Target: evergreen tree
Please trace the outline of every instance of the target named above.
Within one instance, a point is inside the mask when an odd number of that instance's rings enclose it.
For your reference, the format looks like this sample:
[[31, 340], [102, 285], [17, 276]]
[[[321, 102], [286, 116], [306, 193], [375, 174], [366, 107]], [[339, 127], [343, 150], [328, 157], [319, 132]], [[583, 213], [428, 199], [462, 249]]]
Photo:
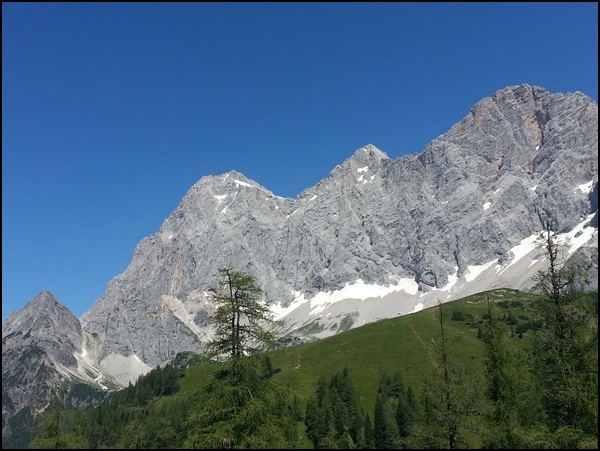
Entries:
[[296, 447], [299, 442], [296, 423], [301, 420], [296, 397], [289, 389], [280, 386], [271, 379], [275, 372], [268, 357], [260, 359], [258, 353], [277, 343], [273, 330], [277, 323], [273, 320], [268, 306], [260, 303], [259, 298], [262, 292], [251, 275], [235, 271], [230, 267], [219, 268], [223, 290], [212, 298], [218, 304], [212, 317], [216, 337], [207, 345], [207, 355], [214, 358], [225, 359], [222, 369], [216, 372], [207, 389], [198, 395], [195, 410], [188, 422], [189, 432], [183, 446], [187, 448], [283, 448]]
[[409, 438], [413, 434], [413, 429], [416, 419], [416, 399], [409, 388], [398, 400], [395, 417], [402, 449], [410, 447]]
[[419, 435], [424, 442], [422, 447], [444, 447], [450, 449], [455, 449], [462, 445], [468, 445], [462, 435], [462, 429], [470, 430], [474, 429], [468, 418], [474, 413], [476, 396], [472, 387], [467, 387], [464, 380], [463, 366], [451, 358], [451, 344], [461, 340], [461, 336], [449, 336], [445, 324], [445, 316], [443, 304], [440, 302], [437, 307], [440, 330], [440, 337], [436, 340], [432, 340], [433, 357], [436, 368], [436, 372], [434, 376], [425, 380], [424, 395], [424, 416]]
[[400, 439], [399, 432], [390, 398], [383, 393], [378, 393], [376, 399], [374, 413], [374, 424], [373, 428], [374, 434], [374, 443], [376, 449], [395, 449], [400, 447]]
[[354, 447], [364, 447], [365, 443], [364, 428], [364, 413], [359, 398], [358, 394], [352, 383], [348, 369], [344, 368], [343, 370], [333, 375], [331, 385], [337, 394], [335, 399], [339, 399], [337, 410], [338, 411], [337, 420], [338, 430], [342, 430], [348, 434]]
[[491, 410], [488, 416], [489, 427], [487, 437], [484, 441], [486, 448], [507, 448], [516, 449], [528, 446], [526, 436], [530, 433], [524, 428], [532, 423], [528, 420], [535, 416], [536, 402], [530, 391], [531, 387], [526, 388], [528, 372], [525, 366], [520, 364], [519, 356], [516, 350], [509, 342], [510, 331], [507, 325], [502, 321], [488, 297], [487, 302], [487, 313], [482, 331], [482, 337], [485, 347], [484, 371], [486, 378], [486, 394], [489, 401]]
[[315, 449], [336, 448], [365, 448], [370, 446], [369, 442], [371, 431], [366, 428], [371, 427], [366, 420], [358, 395], [351, 381], [348, 369], [345, 368], [332, 376], [328, 383], [324, 377], [318, 380], [315, 394], [309, 398], [305, 416], [306, 432]]
[[572, 261], [565, 261], [562, 252], [565, 241], [561, 241], [556, 223], [546, 216], [544, 232], [540, 234], [539, 244], [544, 250], [549, 262], [548, 270], [538, 272], [536, 278], [538, 287], [547, 297], [539, 306], [539, 314], [544, 327], [536, 332], [533, 355], [533, 369], [539, 386], [543, 388], [542, 400], [547, 418], [547, 427], [554, 434], [553, 441], [566, 443], [570, 447], [579, 447], [583, 443], [589, 444], [591, 439], [597, 448], [598, 424], [598, 329], [597, 316], [579, 293], [578, 282], [585, 276], [581, 274], [579, 264]]
[[257, 357], [233, 358], [224, 364], [222, 369], [216, 372], [206, 389], [197, 394], [195, 411], [191, 415], [187, 424], [188, 435], [183, 444], [183, 448], [294, 448], [299, 446], [298, 422], [301, 418], [297, 398], [290, 390], [277, 384], [265, 370], [265, 363]]
[[339, 448], [340, 437], [340, 433], [338, 429], [339, 420], [338, 419], [339, 415], [336, 411], [335, 390], [331, 383], [325, 377], [321, 377], [317, 382], [317, 386], [315, 394], [310, 397], [308, 401], [305, 417], [305, 421], [307, 437], [311, 440], [315, 449]]
[[41, 422], [41, 431], [32, 441], [30, 447], [36, 449], [80, 449], [86, 447], [86, 441], [84, 435], [86, 425], [85, 418], [80, 412], [72, 411], [66, 411], [59, 407], [51, 407], [51, 408], [43, 414]]
[[380, 380], [376, 401], [374, 428], [376, 437], [375, 441], [376, 447], [393, 448], [397, 447], [406, 448], [411, 446], [409, 438], [412, 435], [414, 424], [416, 420], [416, 400], [410, 387], [405, 388], [400, 373], [396, 372], [390, 377], [384, 372]]
[[222, 289], [220, 293], [213, 296], [216, 307], [211, 319], [215, 333], [215, 338], [207, 344], [206, 351], [208, 356], [215, 358], [234, 358], [254, 354], [276, 345], [276, 338], [275, 329], [278, 323], [272, 319], [272, 315], [268, 306], [259, 302], [262, 289], [257, 285], [253, 276], [233, 270], [231, 267], [221, 267], [219, 271]]
[[370, 416], [367, 411], [364, 418], [364, 434], [365, 438], [364, 449], [375, 449], [375, 438], [374, 434], [373, 425]]
[[60, 429], [60, 419], [61, 411], [58, 409], [52, 409], [44, 414], [42, 421], [42, 431], [40, 435], [32, 441], [32, 448], [43, 449], [63, 449]]

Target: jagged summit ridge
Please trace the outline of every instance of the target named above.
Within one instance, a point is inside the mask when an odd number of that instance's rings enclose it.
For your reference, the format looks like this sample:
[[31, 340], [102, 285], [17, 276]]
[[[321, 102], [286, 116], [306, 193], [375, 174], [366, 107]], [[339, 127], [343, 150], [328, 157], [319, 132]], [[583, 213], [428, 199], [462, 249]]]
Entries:
[[[477, 103], [463, 120], [453, 126], [449, 132], [433, 140], [422, 152], [393, 160], [371, 144], [356, 150], [352, 156], [333, 169], [327, 178], [302, 192], [296, 199], [281, 198], [236, 171], [200, 178], [156, 234], [141, 241], [129, 268], [109, 284], [105, 293], [81, 319], [89, 330], [102, 335], [110, 347], [124, 354], [133, 353], [152, 365], [172, 358], [177, 350], [201, 348], [210, 307], [205, 294], [215, 287], [218, 267], [231, 264], [256, 276], [269, 304], [288, 307], [301, 293], [307, 300], [319, 293], [337, 291], [359, 280], [367, 284], [387, 286], [411, 279], [423, 294], [447, 286], [452, 279], [469, 273], [469, 267], [508, 259], [508, 251], [541, 228], [540, 218], [546, 209], [552, 211], [564, 232], [572, 229], [591, 213], [589, 194], [576, 189], [581, 186], [597, 187], [597, 105], [583, 94], [552, 94], [539, 87], [523, 85], [508, 87]], [[176, 334], [180, 336], [177, 346], [169, 339]]]
[[[582, 94], [552, 94], [541, 88], [523, 85], [505, 88], [477, 103], [449, 132], [434, 139], [421, 153], [393, 159], [371, 144], [362, 147], [330, 172], [329, 176], [293, 199], [279, 197], [237, 171], [200, 178], [155, 234], [139, 242], [128, 269], [108, 283], [105, 293], [81, 319], [84, 329], [97, 335], [111, 352], [138, 358], [151, 367], [170, 360], [181, 350], [200, 350], [210, 333], [208, 293], [216, 288], [218, 267], [228, 265], [253, 274], [264, 291], [264, 301], [284, 311], [303, 299], [307, 310], [295, 313], [296, 324], [315, 319], [309, 304], [323, 293], [336, 293], [353, 286], [405, 287], [406, 298], [394, 298], [394, 312], [412, 312], [421, 295], [433, 299], [460, 279], [514, 258], [514, 248], [541, 228], [541, 215], [549, 209], [557, 218], [562, 231], [571, 231], [597, 209], [589, 193], [597, 193], [597, 104]], [[506, 271], [493, 281], [523, 287], [534, 266], [511, 278]], [[357, 311], [368, 307], [347, 302], [348, 309]], [[460, 294], [457, 287], [442, 300], [452, 299]], [[379, 317], [374, 306], [367, 318]]]
[[365, 146], [356, 150], [351, 157], [335, 167], [326, 178], [318, 183], [314, 186], [307, 189], [300, 194], [299, 198], [313, 197], [315, 191], [334, 185], [339, 182], [344, 178], [358, 174], [355, 180], [365, 184], [374, 178], [374, 174], [380, 170], [382, 166], [391, 161], [388, 155], [383, 151], [371, 144]]
[[[570, 240], [569, 256], [587, 255], [590, 259], [588, 287], [597, 290], [598, 130], [597, 104], [583, 93], [553, 94], [537, 86], [521, 85], [504, 88], [477, 103], [460, 122], [426, 146], [422, 152], [393, 159], [370, 143], [331, 170], [328, 176], [293, 199], [280, 197], [237, 171], [203, 177], [194, 184], [158, 230], [137, 245], [129, 268], [107, 283], [106, 291], [79, 320], [49, 292], [42, 292], [22, 309], [12, 313], [3, 325], [3, 425], [25, 405], [43, 408], [66, 379], [79, 380], [104, 390], [124, 386], [157, 365], [171, 361], [179, 351], [200, 351], [211, 336], [211, 292], [216, 289], [218, 267], [228, 265], [255, 276], [276, 316], [286, 321], [289, 332], [305, 338], [324, 337], [367, 322], [407, 313], [489, 289], [502, 287], [530, 289], [532, 276], [544, 266], [543, 252], [534, 246], [535, 233], [541, 230], [541, 219], [547, 210], [554, 216], [564, 237]], [[45, 380], [35, 376], [37, 372], [50, 375]], [[313, 335], [302, 335], [304, 330], [313, 330]], [[33, 394], [41, 394], [35, 404]]]

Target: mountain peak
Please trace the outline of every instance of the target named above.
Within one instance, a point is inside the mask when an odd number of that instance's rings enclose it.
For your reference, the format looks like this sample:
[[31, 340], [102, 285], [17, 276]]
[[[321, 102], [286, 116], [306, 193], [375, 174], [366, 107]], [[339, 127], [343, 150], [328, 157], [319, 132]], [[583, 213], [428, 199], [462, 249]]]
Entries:
[[81, 328], [78, 320], [67, 307], [62, 304], [53, 294], [46, 290], [43, 290], [30, 301], [21, 309], [14, 312], [8, 317], [3, 325], [3, 337], [6, 331], [18, 328], [24, 328], [28, 329], [33, 328], [34, 323], [38, 327], [42, 325], [54, 328], [55, 326], [57, 331], [64, 327], [75, 330], [77, 334], [81, 334]]
[[198, 190], [202, 187], [207, 187], [212, 190], [219, 190], [236, 191], [241, 187], [254, 188], [265, 190], [267, 189], [255, 181], [250, 179], [240, 172], [235, 170], [230, 170], [230, 171], [217, 175], [210, 175], [202, 177], [190, 190], [191, 193]]
[[331, 171], [330, 176], [336, 176], [342, 173], [344, 173], [350, 170], [358, 170], [362, 171], [367, 169], [376, 170], [381, 166], [382, 162], [391, 161], [391, 160], [387, 154], [371, 144], [367, 144], [367, 145], [356, 150], [353, 155], [342, 163], [338, 165]]
[[496, 101], [501, 100], [507, 101], [513, 99], [520, 103], [528, 103], [528, 102], [546, 98], [550, 96], [550, 92], [543, 88], [526, 84], [517, 85], [509, 86], [495, 92], [492, 96], [492, 100]]
[[46, 290], [42, 290], [36, 297], [30, 301], [30, 309], [37, 311], [37, 316], [53, 315], [60, 311], [61, 316], [65, 311], [71, 313], [52, 293]]
[[365, 161], [373, 159], [379, 160], [390, 159], [387, 154], [371, 144], [367, 144], [367, 145], [361, 148], [357, 149], [351, 158], [356, 160]]
[[57, 307], [61, 307], [65, 308], [56, 298], [53, 294], [48, 291], [44, 290], [39, 293], [22, 308], [12, 313], [6, 320], [6, 324], [7, 324], [19, 317], [32, 317], [47, 316], [49, 312], [56, 310]]
[[5, 348], [14, 350], [11, 358], [19, 355], [21, 349], [25, 349], [29, 346], [34, 346], [49, 357], [53, 361], [69, 367], [77, 367], [77, 362], [74, 353], [80, 352], [83, 341], [83, 331], [79, 321], [68, 308], [59, 302], [57, 298], [48, 291], [44, 290], [31, 300], [21, 309], [12, 313], [6, 320], [2, 328], [3, 352], [3, 368], [5, 364]]
[[46, 290], [42, 290], [31, 302], [37, 304], [60, 304], [60, 303], [54, 295], [50, 292]]

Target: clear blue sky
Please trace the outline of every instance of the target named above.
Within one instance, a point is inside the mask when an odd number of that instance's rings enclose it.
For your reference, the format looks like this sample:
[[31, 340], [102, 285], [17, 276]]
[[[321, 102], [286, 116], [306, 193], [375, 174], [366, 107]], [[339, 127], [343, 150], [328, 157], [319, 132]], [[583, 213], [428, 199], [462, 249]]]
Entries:
[[46, 289], [51, 292], [77, 316], [92, 307], [109, 281], [127, 268], [139, 240], [157, 231], [191, 186], [205, 175], [217, 175], [235, 169], [280, 196], [293, 197], [327, 176], [332, 169], [370, 142], [393, 158], [419, 151], [465, 116], [476, 102], [507, 86], [525, 83], [542, 87], [553, 93], [580, 91], [598, 101], [598, 3], [584, 3], [84, 3], [2, 3], [2, 319]]

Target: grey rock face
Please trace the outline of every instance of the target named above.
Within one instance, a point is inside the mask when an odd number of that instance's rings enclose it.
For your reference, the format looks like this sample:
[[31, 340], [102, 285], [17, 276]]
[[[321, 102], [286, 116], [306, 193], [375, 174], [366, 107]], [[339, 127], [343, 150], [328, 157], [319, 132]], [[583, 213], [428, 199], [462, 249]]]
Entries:
[[[136, 354], [141, 359], [153, 366], [171, 359], [181, 350], [201, 351], [206, 337], [211, 306], [207, 301], [207, 291], [216, 289], [218, 267], [230, 264], [247, 269], [262, 260], [272, 260], [277, 251], [272, 245], [278, 238], [279, 224], [290, 209], [291, 200], [279, 198], [237, 172], [233, 171], [218, 177], [205, 177], [190, 189], [179, 206], [165, 221], [157, 234], [146, 238], [137, 246], [132, 263], [124, 273], [109, 283], [105, 293], [89, 312], [81, 317], [87, 331], [96, 333], [104, 339], [111, 350], [124, 355]], [[263, 285], [276, 278], [276, 272], [265, 270], [261, 275], [260, 281]]]
[[[337, 290], [360, 279], [365, 283], [386, 286], [406, 277], [415, 280], [423, 291], [445, 286], [452, 274], [463, 275], [469, 266], [510, 259], [506, 252], [540, 229], [545, 210], [555, 216], [562, 231], [568, 231], [598, 208], [584, 187], [591, 182], [597, 195], [598, 117], [596, 102], [581, 93], [551, 94], [542, 88], [522, 85], [505, 88], [476, 104], [465, 118], [432, 142], [420, 153], [393, 160], [371, 144], [357, 150], [350, 158], [332, 170], [329, 176], [294, 199], [280, 198], [253, 181], [234, 171], [218, 176], [206, 176], [195, 184], [156, 234], [141, 241], [127, 270], [108, 284], [106, 292], [82, 318], [85, 330], [98, 334], [112, 351], [126, 355], [135, 354], [151, 366], [173, 358], [177, 351], [200, 351], [210, 331], [206, 320], [211, 310], [206, 293], [215, 288], [218, 267], [228, 265], [254, 275], [264, 291], [266, 303], [287, 306], [300, 292], [308, 299], [318, 293]], [[594, 275], [597, 281], [597, 256]]]
[[[596, 102], [581, 93], [552, 94], [537, 86], [510, 86], [477, 103], [462, 121], [434, 140], [421, 152], [394, 160], [369, 143], [332, 170], [329, 176], [294, 199], [281, 198], [236, 171], [201, 178], [186, 194], [180, 204], [155, 234], [140, 241], [128, 269], [108, 283], [105, 292], [79, 321], [49, 293], [43, 292], [22, 309], [11, 314], [2, 327], [3, 437], [8, 419], [25, 406], [42, 409], [66, 379], [73, 378], [107, 390], [125, 384], [151, 368], [172, 360], [181, 351], [200, 352], [210, 336], [211, 292], [217, 289], [218, 267], [229, 265], [255, 276], [267, 302], [274, 307], [296, 306], [298, 299], [309, 300], [288, 314], [290, 330], [324, 318], [352, 325], [409, 312], [484, 290], [503, 287], [527, 289], [532, 286], [531, 277], [543, 260], [540, 251], [529, 251], [528, 258], [519, 257], [519, 246], [542, 228], [542, 218], [547, 211], [556, 219], [561, 232], [575, 231], [570, 238], [583, 241], [572, 258], [587, 257], [585, 289], [598, 289], [598, 112]], [[366, 301], [350, 293], [334, 305], [315, 309], [311, 301], [359, 282], [383, 288], [408, 282], [420, 292], [389, 290]], [[337, 329], [323, 320], [318, 326], [324, 334], [333, 334]]]
[[3, 353], [3, 358], [8, 354], [7, 350], [13, 345], [26, 347], [31, 344], [35, 344], [53, 360], [67, 366], [76, 366], [76, 360], [72, 354], [81, 351], [83, 332], [79, 320], [48, 291], [43, 291], [21, 309], [11, 313], [2, 327]]
[[60, 371], [61, 367], [76, 369], [77, 363], [74, 353], [81, 352], [81, 344], [83, 340], [83, 333], [79, 320], [49, 292], [43, 291], [21, 309], [10, 314], [2, 326], [2, 354], [3, 436], [8, 418], [25, 406], [44, 407], [56, 396], [64, 379]]

